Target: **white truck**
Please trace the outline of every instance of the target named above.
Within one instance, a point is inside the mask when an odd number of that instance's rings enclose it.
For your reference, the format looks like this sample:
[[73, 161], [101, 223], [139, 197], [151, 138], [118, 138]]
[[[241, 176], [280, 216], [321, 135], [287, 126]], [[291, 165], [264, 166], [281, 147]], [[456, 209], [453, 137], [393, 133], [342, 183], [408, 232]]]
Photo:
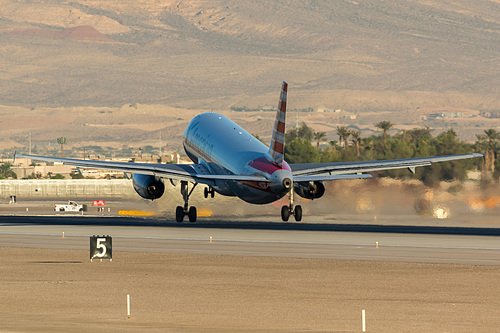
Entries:
[[55, 204], [54, 207], [54, 211], [61, 211], [59, 212], [68, 211], [86, 211], [87, 209], [87, 205], [81, 205], [74, 201], [68, 201], [68, 204]]

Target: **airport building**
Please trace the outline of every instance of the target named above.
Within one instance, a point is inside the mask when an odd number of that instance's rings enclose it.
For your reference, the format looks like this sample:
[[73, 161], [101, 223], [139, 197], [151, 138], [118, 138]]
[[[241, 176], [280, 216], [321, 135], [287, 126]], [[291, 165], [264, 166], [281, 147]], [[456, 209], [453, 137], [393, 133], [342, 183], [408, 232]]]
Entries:
[[135, 198], [137, 195], [134, 190], [132, 185], [132, 181], [127, 179], [114, 179], [110, 180], [96, 179], [64, 180], [36, 179], [31, 179], [27, 180], [0, 180], [0, 198], [7, 203], [10, 197], [15, 196], [18, 198], [27, 198], [31, 199], [42, 198], [55, 198], [59, 197], [64, 198]]

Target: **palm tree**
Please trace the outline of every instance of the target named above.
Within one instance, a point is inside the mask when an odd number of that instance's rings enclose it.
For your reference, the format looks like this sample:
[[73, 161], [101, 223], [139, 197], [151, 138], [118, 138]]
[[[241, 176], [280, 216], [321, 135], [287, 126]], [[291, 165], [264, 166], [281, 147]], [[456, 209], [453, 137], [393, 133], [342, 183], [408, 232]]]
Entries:
[[383, 138], [384, 146], [386, 142], [387, 132], [390, 129], [395, 125], [390, 122], [391, 121], [382, 121], [378, 123], [374, 126], [383, 130]]
[[409, 136], [411, 137], [410, 142], [415, 144], [428, 143], [432, 137], [431, 133], [432, 129], [431, 129], [427, 126], [426, 126], [422, 128], [414, 128], [408, 132]]
[[500, 140], [500, 133], [497, 131], [493, 129], [487, 129], [489, 130], [484, 130], [484, 132], [487, 138], [488, 138], [489, 146], [491, 148], [493, 144], [493, 141]]
[[476, 136], [478, 143], [483, 143], [487, 138], [487, 136], [485, 135], [480, 134], [476, 134]]
[[351, 134], [351, 131], [347, 130], [347, 131], [344, 136], [344, 143], [345, 149], [347, 149], [349, 145], [349, 138]]
[[321, 141], [325, 141], [326, 139], [326, 133], [324, 132], [314, 132], [314, 138], [317, 142], [317, 147], [315, 148], [319, 149], [320, 140]]
[[363, 144], [365, 150], [373, 150], [374, 148], [374, 142], [373, 137], [367, 137], [360, 140], [364, 143]]
[[345, 126], [339, 127], [341, 126], [337, 126], [337, 130], [336, 132], [339, 137], [339, 143], [342, 143], [343, 141], [343, 133], [345, 132], [346, 128]]
[[486, 135], [478, 134], [476, 134], [476, 139], [477, 137], [476, 143], [476, 147], [481, 151], [483, 151], [487, 149], [487, 144], [488, 146], [487, 139], [488, 139]]
[[63, 152], [63, 146], [65, 143], [66, 145], [68, 141], [66, 137], [60, 137], [58, 138], [57, 139], [57, 143], [61, 145], [61, 158], [63, 158], [64, 157]]
[[499, 140], [500, 140], [500, 133], [497, 131], [493, 129], [487, 129], [489, 130], [484, 130], [485, 136], [483, 137], [488, 139], [488, 148], [489, 148], [485, 153], [485, 157], [486, 169], [491, 171], [492, 172], [496, 171], [495, 170], [495, 155], [493, 147], [494, 141]]
[[352, 141], [355, 145], [356, 149], [356, 153], [359, 158], [360, 154], [360, 150], [361, 132], [359, 131], [350, 131], [350, 134], [352, 138], [351, 142]]
[[336, 150], [336, 146], [338, 142], [334, 140], [330, 141], [329, 142], [329, 143], [332, 147], [332, 151], [335, 151]]
[[339, 135], [339, 142], [341, 142], [344, 140], [345, 145], [344, 148], [346, 149], [348, 146], [348, 139], [350, 135], [349, 130], [344, 126], [340, 126], [342, 127], [337, 126], [337, 135]]

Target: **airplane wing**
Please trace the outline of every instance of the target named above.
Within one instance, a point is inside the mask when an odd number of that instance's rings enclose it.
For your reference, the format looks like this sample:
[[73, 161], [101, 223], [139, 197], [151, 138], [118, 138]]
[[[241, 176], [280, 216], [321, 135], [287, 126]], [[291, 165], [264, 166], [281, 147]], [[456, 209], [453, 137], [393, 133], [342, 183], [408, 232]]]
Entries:
[[372, 175], [368, 174], [339, 174], [335, 175], [304, 175], [294, 176], [293, 178], [295, 182], [327, 181], [330, 180], [353, 179], [361, 179], [372, 178]]
[[[17, 157], [49, 162], [56, 162], [83, 168], [89, 168], [118, 171], [126, 173], [137, 173], [169, 179], [201, 183], [213, 186], [217, 180], [247, 181], [270, 182], [267, 178], [260, 176], [226, 174], [212, 175], [202, 164], [164, 164], [117, 162], [73, 159], [30, 155], [16, 154]], [[377, 171], [407, 168], [413, 173], [416, 167], [432, 165], [432, 163], [465, 159], [484, 156], [481, 154], [473, 153], [471, 154], [418, 158], [391, 160], [351, 162], [327, 163], [290, 164], [295, 181], [299, 182], [306, 181], [322, 181], [344, 179], [355, 179], [370, 178], [371, 175], [362, 173]]]
[[267, 178], [260, 176], [232, 175], [234, 174], [222, 175], [213, 175], [209, 173], [205, 166], [198, 164], [167, 164], [145, 163], [117, 162], [73, 159], [31, 155], [15, 154], [15, 158], [26, 158], [41, 161], [62, 163], [66, 165], [77, 166], [75, 167], [118, 171], [126, 173], [135, 173], [154, 176], [176, 180], [186, 181], [206, 184], [213, 186], [217, 180], [249, 181], [270, 182]]
[[316, 180], [330, 180], [328, 177], [332, 175], [340, 175], [359, 174], [369, 172], [396, 169], [401, 169], [408, 168], [413, 174], [416, 167], [427, 166], [431, 165], [432, 163], [459, 160], [485, 156], [483, 154], [473, 153], [469, 154], [416, 158], [389, 160], [370, 161], [350, 162], [328, 163], [316, 163], [290, 164], [295, 180], [296, 179], [305, 175], [314, 175], [329, 174], [324, 176], [324, 179], [319, 179], [320, 177]]

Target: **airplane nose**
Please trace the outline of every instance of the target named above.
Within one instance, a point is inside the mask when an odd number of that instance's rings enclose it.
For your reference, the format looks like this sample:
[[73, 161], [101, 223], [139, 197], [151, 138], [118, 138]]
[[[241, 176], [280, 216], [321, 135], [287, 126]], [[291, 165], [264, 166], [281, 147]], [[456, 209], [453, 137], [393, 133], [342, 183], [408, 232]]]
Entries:
[[282, 183], [284, 188], [286, 189], [290, 189], [292, 184], [292, 182], [290, 178], [285, 178]]

